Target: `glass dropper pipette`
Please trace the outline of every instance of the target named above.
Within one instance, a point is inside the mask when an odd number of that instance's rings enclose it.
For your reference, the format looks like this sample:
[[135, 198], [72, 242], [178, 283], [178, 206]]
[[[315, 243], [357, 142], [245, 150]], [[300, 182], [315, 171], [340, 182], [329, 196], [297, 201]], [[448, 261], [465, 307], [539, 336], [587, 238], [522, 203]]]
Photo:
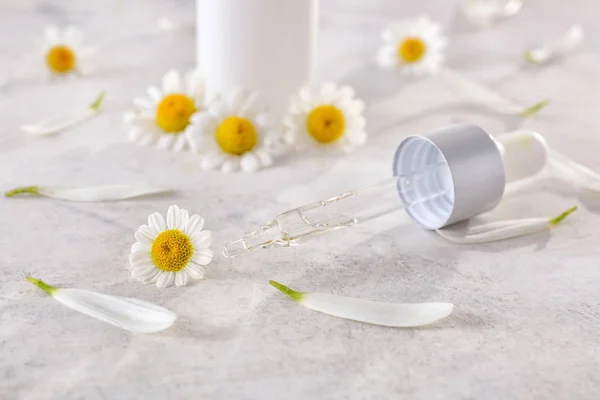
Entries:
[[[451, 191], [442, 189], [426, 196], [417, 196], [415, 190], [418, 181], [424, 180], [425, 176], [438, 174], [441, 166], [434, 164], [425, 170], [411, 175], [395, 176], [361, 189], [348, 191], [327, 199], [313, 202], [284, 212], [262, 227], [255, 231], [245, 235], [237, 240], [224, 245], [223, 252], [226, 257], [233, 257], [258, 248], [281, 247], [288, 247], [306, 242], [326, 233], [368, 221], [390, 213], [413, 207], [426, 202], [452, 195]], [[411, 198], [416, 199], [406, 204], [402, 198], [407, 199]]]
[[436, 130], [425, 135], [408, 137], [398, 146], [393, 163], [395, 176], [361, 189], [352, 190], [284, 212], [260, 228], [224, 245], [223, 254], [227, 257], [234, 257], [259, 248], [288, 247], [305, 243], [326, 233], [356, 225], [389, 214], [405, 210], [413, 220], [426, 229], [437, 229], [482, 213], [496, 206], [502, 197], [506, 181], [518, 180], [535, 174], [543, 168], [546, 162], [547, 147], [543, 138], [535, 132], [516, 132], [493, 138], [478, 126], [467, 124], [460, 124]]

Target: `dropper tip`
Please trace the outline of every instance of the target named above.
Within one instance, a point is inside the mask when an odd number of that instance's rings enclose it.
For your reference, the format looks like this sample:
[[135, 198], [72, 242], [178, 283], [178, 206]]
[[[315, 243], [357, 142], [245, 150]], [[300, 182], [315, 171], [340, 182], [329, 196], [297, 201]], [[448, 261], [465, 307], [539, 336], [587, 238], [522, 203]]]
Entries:
[[248, 250], [243, 239], [239, 239], [237, 240], [223, 245], [222, 249], [222, 253], [224, 257], [229, 258], [233, 258], [244, 253], [248, 251]]

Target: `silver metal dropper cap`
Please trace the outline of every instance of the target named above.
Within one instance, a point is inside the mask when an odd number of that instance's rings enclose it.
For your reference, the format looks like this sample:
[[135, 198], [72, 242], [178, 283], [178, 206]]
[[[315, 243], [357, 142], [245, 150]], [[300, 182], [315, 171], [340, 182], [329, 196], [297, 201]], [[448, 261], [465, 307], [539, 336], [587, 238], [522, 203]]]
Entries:
[[[398, 186], [399, 195], [407, 206], [406, 211], [415, 221], [427, 229], [434, 230], [467, 219], [494, 208], [501, 201], [506, 181], [502, 155], [500, 147], [490, 135], [478, 126], [469, 124], [458, 124], [435, 130], [421, 136], [412, 136], [405, 139], [397, 148], [393, 163], [394, 174], [408, 176], [419, 174], [419, 178]], [[418, 200], [432, 196], [431, 200], [423, 201]], [[436, 193], [446, 193], [442, 196], [433, 196]]]

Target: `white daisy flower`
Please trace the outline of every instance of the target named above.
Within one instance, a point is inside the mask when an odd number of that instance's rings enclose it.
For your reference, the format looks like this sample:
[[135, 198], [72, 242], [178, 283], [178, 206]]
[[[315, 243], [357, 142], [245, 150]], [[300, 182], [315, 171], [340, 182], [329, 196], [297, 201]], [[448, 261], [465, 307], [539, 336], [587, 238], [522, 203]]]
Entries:
[[273, 123], [270, 114], [262, 110], [259, 104], [257, 92], [249, 93], [241, 89], [234, 89], [225, 99], [217, 98], [210, 104], [207, 110], [192, 117], [192, 125], [186, 134], [191, 147], [196, 154], [201, 155], [201, 168], [206, 169], [214, 169], [219, 168], [224, 172], [230, 172], [240, 170], [247, 172], [253, 172], [273, 164], [272, 146], [268, 143], [274, 138]]
[[409, 73], [415, 75], [434, 74], [438, 72], [444, 61], [444, 50], [447, 40], [441, 33], [442, 26], [425, 16], [421, 16], [414, 20], [392, 24], [382, 33], [383, 44], [380, 48], [377, 57], [378, 64], [384, 69], [398, 69], [405, 73]]
[[166, 219], [158, 212], [151, 214], [148, 218], [148, 225], [143, 225], [136, 231], [135, 236], [137, 242], [133, 244], [129, 258], [131, 272], [133, 276], [144, 284], [155, 283], [161, 289], [172, 285], [183, 286], [187, 284], [190, 279], [203, 279], [205, 272], [204, 266], [210, 263], [213, 258], [213, 252], [209, 248], [214, 240], [211, 231], [203, 230], [204, 220], [200, 215], [195, 214], [190, 217], [187, 210], [181, 209], [176, 205], [171, 205], [168, 210]]
[[286, 140], [291, 144], [301, 147], [317, 147], [340, 150], [347, 152], [365, 143], [368, 135], [365, 130], [366, 121], [362, 114], [364, 109], [364, 101], [355, 98], [353, 89], [348, 86], [337, 87], [334, 83], [325, 83], [318, 92], [313, 92], [307, 87], [303, 88], [291, 99], [287, 116], [283, 119], [286, 130]]
[[200, 75], [198, 70], [192, 70], [187, 73], [184, 78], [175, 70], [171, 70], [164, 75], [162, 82], [162, 91], [154, 86], [148, 87], [146, 96], [133, 99], [136, 110], [125, 114], [125, 121], [130, 127], [128, 133], [129, 139], [142, 145], [156, 144], [158, 148], [179, 151], [187, 149], [187, 141], [184, 133], [191, 127], [190, 122], [193, 115], [205, 108], [205, 97], [204, 82]]
[[42, 49], [45, 59], [45, 63], [51, 75], [56, 76], [67, 76], [79, 73], [85, 72], [90, 69], [89, 63], [86, 68], [86, 61], [89, 61], [89, 57], [93, 55], [95, 51], [92, 47], [83, 46], [83, 33], [75, 27], [68, 27], [62, 30], [55, 26], [48, 26], [45, 30], [42, 42]]

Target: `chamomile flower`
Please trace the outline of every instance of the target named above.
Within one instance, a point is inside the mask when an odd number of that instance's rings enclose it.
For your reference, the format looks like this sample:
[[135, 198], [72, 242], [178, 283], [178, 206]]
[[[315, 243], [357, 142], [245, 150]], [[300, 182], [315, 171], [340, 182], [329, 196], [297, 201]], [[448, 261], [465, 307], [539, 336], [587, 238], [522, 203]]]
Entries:
[[93, 48], [84, 46], [83, 41], [83, 33], [75, 27], [68, 27], [62, 30], [55, 26], [48, 26], [45, 30], [42, 42], [42, 49], [45, 63], [51, 75], [56, 76], [67, 76], [86, 71], [85, 63], [94, 52]]
[[188, 211], [174, 205], [169, 207], [166, 220], [163, 215], [157, 212], [152, 214], [148, 217], [148, 224], [140, 227], [135, 234], [137, 242], [133, 244], [129, 258], [131, 272], [134, 277], [145, 284], [156, 283], [157, 287], [162, 288], [173, 285], [180, 286], [186, 285], [190, 279], [202, 279], [205, 274], [204, 266], [210, 263], [213, 258], [213, 252], [209, 248], [213, 241], [213, 237], [210, 231], [203, 230], [204, 220], [199, 214], [189, 216]]
[[201, 156], [200, 166], [204, 169], [215, 169], [219, 168], [224, 172], [231, 172], [239, 170], [246, 172], [252, 172], [273, 164], [272, 146], [268, 142], [274, 138], [273, 124], [270, 114], [263, 111], [259, 105], [257, 92], [250, 93], [237, 88], [224, 98], [216, 98], [209, 106], [207, 110], [192, 117], [192, 125], [186, 134], [193, 152]]
[[286, 128], [286, 140], [291, 144], [301, 147], [319, 147], [347, 152], [365, 143], [367, 136], [365, 129], [366, 121], [362, 114], [364, 107], [364, 103], [355, 97], [353, 89], [348, 86], [337, 87], [334, 83], [325, 83], [320, 90], [315, 92], [306, 87], [301, 89], [290, 101], [288, 113], [284, 119], [284, 124]]
[[162, 90], [154, 86], [150, 86], [147, 90], [147, 96], [134, 98], [135, 111], [125, 113], [125, 121], [129, 126], [128, 136], [131, 141], [144, 145], [154, 144], [161, 149], [171, 149], [177, 151], [184, 150], [187, 146], [187, 141], [184, 133], [189, 129], [192, 116], [197, 112], [204, 110], [204, 83], [197, 70], [192, 70], [187, 73], [184, 78], [175, 70], [171, 70], [164, 75], [162, 82]]
[[412, 21], [401, 22], [390, 25], [382, 34], [383, 44], [380, 48], [377, 57], [378, 64], [384, 69], [397, 69], [403, 72], [415, 75], [434, 74], [439, 71], [444, 61], [444, 51], [446, 44], [446, 40], [441, 31], [441, 25], [431, 20], [425, 16], [421, 16]]

